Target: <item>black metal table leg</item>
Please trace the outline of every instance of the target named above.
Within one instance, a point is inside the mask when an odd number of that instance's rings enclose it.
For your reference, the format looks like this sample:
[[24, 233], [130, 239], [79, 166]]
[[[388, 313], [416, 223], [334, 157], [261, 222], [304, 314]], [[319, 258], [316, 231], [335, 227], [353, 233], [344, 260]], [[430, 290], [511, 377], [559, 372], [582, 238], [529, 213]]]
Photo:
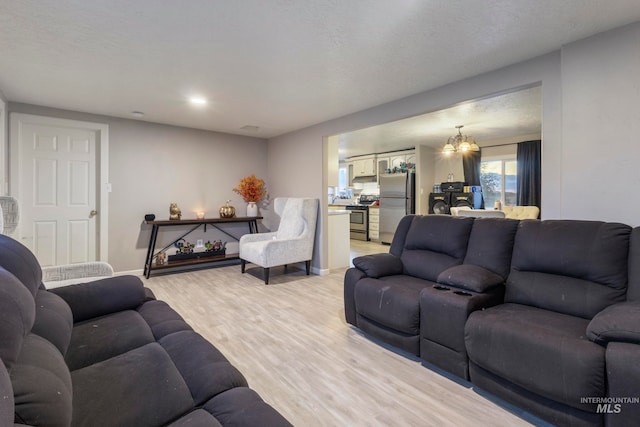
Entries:
[[153, 255], [155, 248], [159, 226], [155, 224], [152, 226], [152, 230], [148, 250], [145, 265], [145, 269], [144, 273], [147, 280], [150, 276], [150, 273], [153, 261]]

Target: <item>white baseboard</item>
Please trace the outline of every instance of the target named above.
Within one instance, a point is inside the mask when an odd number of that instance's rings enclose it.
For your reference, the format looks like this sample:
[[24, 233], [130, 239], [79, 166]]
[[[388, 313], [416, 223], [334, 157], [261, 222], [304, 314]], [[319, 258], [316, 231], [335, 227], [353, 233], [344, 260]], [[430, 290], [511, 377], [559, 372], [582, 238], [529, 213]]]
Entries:
[[311, 269], [312, 273], [316, 274], [317, 275], [322, 276], [330, 274], [330, 269], [321, 269], [316, 267], [312, 267]]
[[124, 271], [114, 272], [114, 276], [132, 275], [137, 276], [143, 276], [144, 272], [144, 270], [142, 269], [136, 269], [138, 270], [134, 270]]

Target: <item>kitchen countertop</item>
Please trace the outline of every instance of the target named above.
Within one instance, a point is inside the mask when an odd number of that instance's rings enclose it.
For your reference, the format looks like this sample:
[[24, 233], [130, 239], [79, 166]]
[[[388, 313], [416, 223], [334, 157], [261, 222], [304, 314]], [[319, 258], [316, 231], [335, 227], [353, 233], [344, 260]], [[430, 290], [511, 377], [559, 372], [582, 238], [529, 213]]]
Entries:
[[340, 215], [349, 214], [350, 212], [350, 211], [343, 209], [329, 209], [328, 211], [328, 215]]

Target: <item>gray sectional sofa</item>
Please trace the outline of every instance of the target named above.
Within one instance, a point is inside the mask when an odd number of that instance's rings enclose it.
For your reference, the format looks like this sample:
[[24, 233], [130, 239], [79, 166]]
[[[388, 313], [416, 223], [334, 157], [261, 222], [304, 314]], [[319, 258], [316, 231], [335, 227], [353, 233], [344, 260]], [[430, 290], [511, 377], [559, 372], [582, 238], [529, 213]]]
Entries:
[[191, 426], [198, 427], [241, 426], [291, 426], [288, 422], [250, 388], [242, 374], [210, 343], [197, 333], [167, 304], [154, 298], [135, 276], [123, 276], [48, 290], [42, 286], [42, 274], [38, 262], [28, 249], [9, 237], [0, 235], [0, 397], [0, 426], [26, 425], [35, 426]]
[[345, 314], [347, 322], [380, 339], [466, 380], [554, 424], [565, 426], [618, 426], [637, 425], [640, 413], [640, 229], [617, 223], [564, 220], [517, 220], [490, 218], [466, 218], [432, 215], [405, 217], [399, 225], [388, 253], [354, 258], [354, 267], [346, 271], [344, 285]]

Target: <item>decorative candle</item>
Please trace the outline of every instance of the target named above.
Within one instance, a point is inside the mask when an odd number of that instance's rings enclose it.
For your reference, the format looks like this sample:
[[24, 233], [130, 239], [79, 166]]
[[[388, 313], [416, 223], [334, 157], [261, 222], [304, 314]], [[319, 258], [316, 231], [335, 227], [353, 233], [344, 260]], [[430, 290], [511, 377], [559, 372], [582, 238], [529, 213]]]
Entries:
[[199, 211], [196, 213], [197, 219], [204, 219], [205, 215], [205, 212], [201, 211]]

